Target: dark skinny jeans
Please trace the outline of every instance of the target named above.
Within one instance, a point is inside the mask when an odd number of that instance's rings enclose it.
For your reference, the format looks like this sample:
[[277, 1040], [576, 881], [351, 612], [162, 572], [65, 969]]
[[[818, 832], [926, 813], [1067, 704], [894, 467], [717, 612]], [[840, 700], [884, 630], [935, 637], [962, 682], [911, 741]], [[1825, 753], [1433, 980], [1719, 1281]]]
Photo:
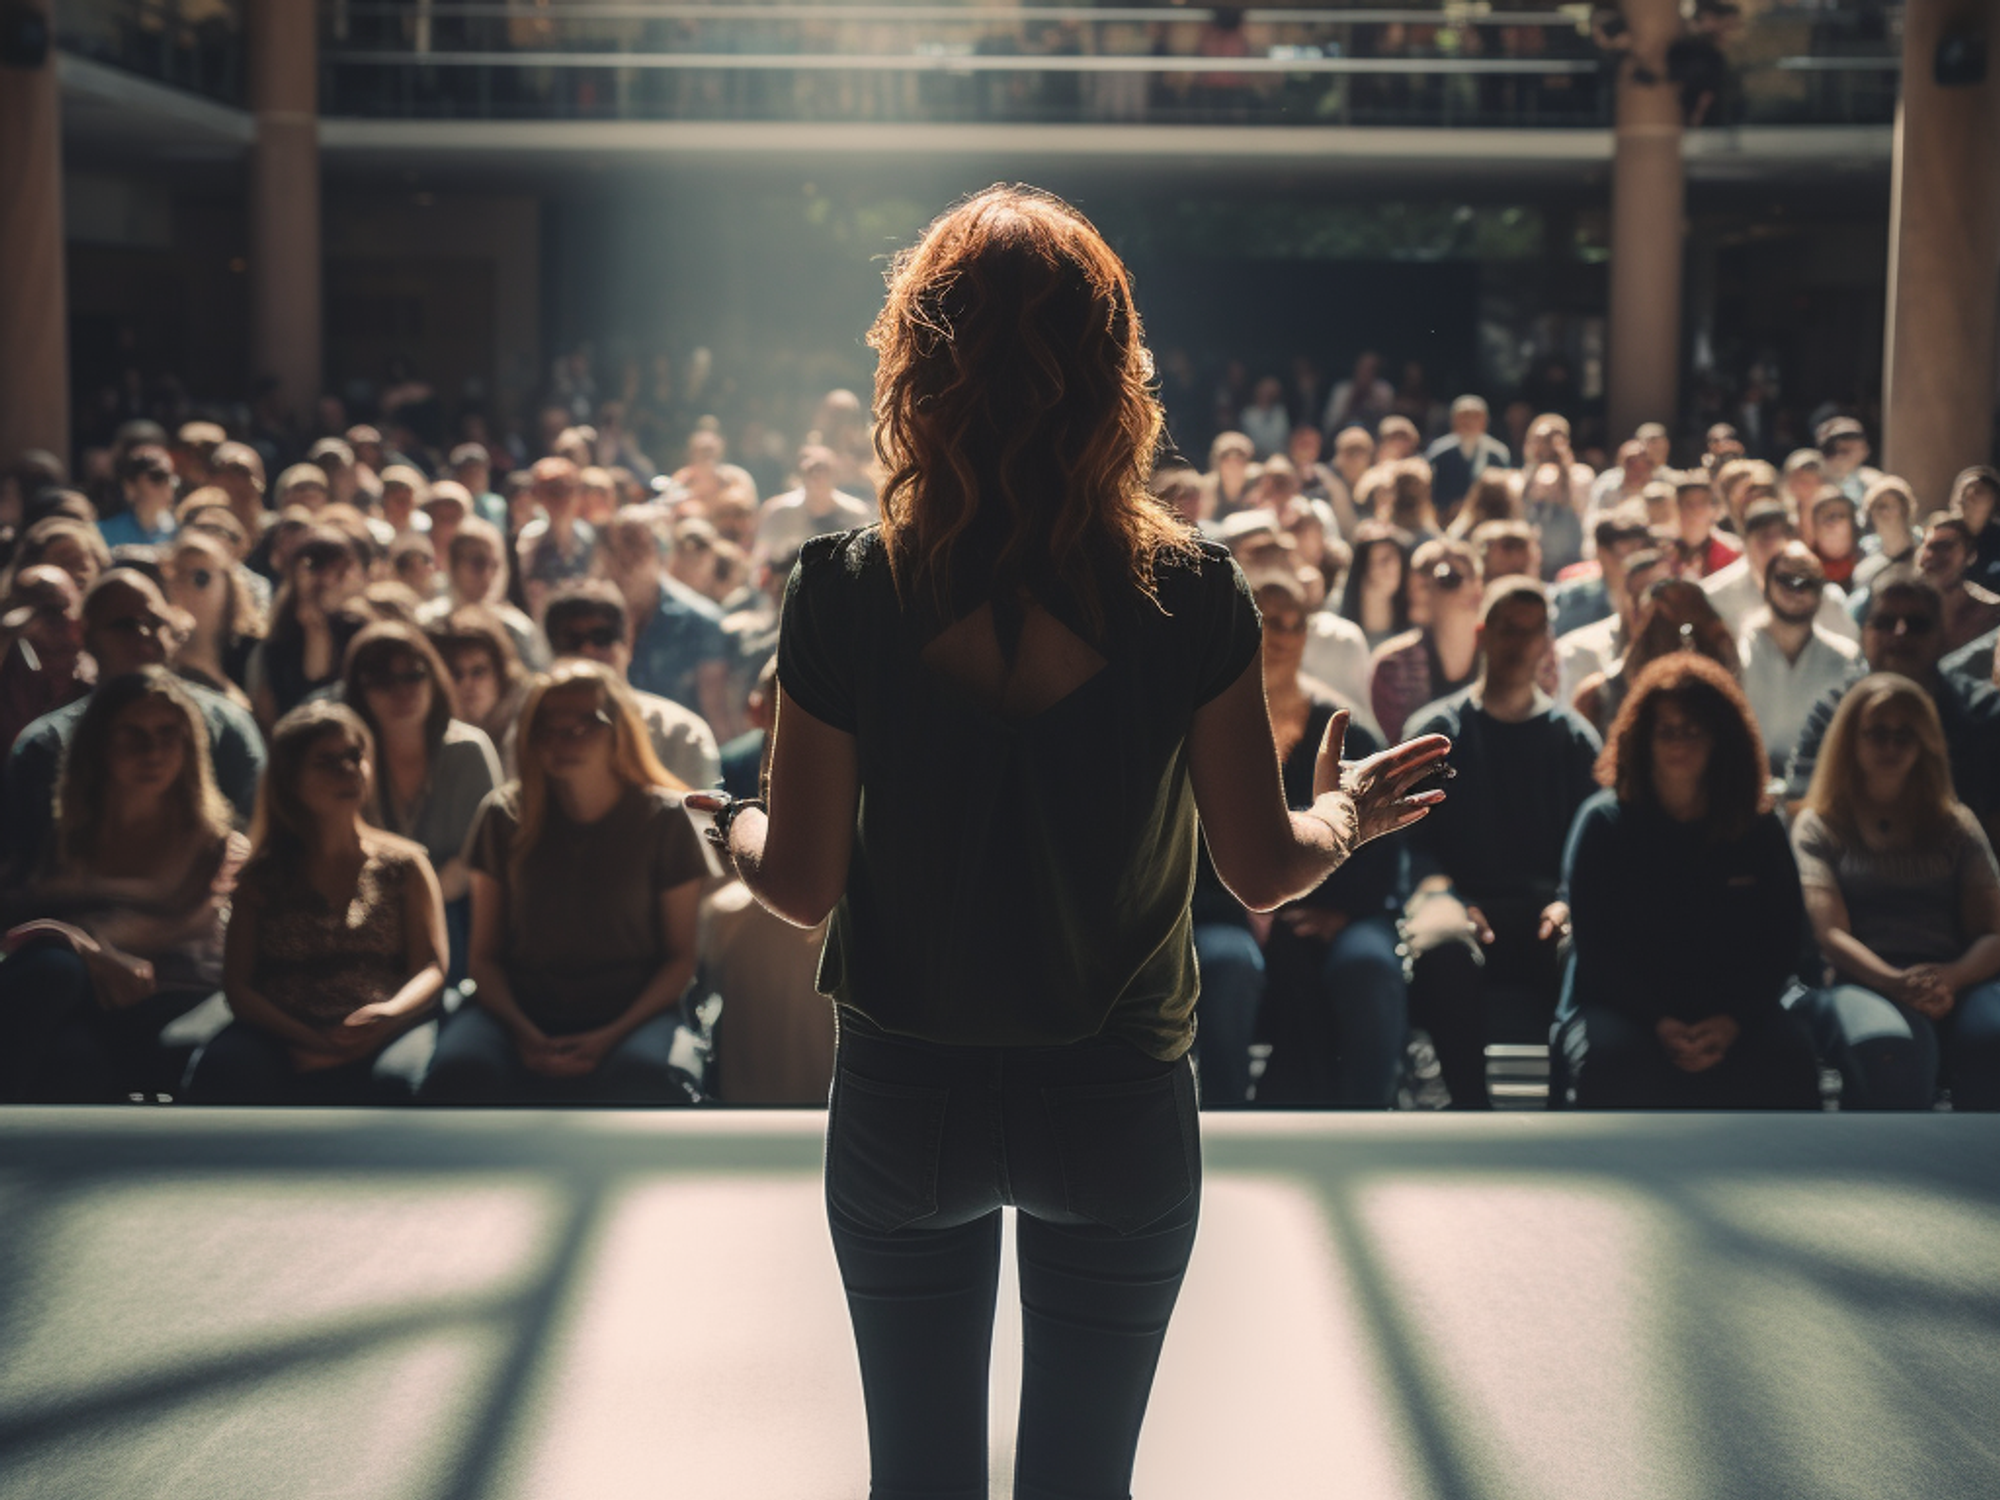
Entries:
[[1118, 1041], [1053, 1048], [964, 1048], [870, 1035], [844, 1025], [829, 1112], [826, 1189], [830, 1225], [855, 1331], [867, 1408], [873, 1500], [985, 1500], [987, 1492], [988, 1373], [1001, 1250], [1001, 1207], [1016, 1206], [1025, 1367], [1016, 1443], [1015, 1500], [1120, 1500], [1128, 1495], [1139, 1433], [1165, 1333], [1192, 1250], [1201, 1191], [1197, 1104], [1190, 1057], [1165, 1065]]

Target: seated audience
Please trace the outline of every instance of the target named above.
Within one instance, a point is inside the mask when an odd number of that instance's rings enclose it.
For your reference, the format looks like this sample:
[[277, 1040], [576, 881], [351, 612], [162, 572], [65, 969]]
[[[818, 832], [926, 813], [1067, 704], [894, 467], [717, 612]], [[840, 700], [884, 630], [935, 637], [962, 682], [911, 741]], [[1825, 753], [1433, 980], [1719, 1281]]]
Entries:
[[1914, 494], [1907, 482], [1895, 476], [1884, 476], [1869, 486], [1861, 506], [1868, 530], [1862, 539], [1862, 554], [1849, 585], [1849, 609], [1856, 619], [1866, 614], [1865, 593], [1877, 575], [1896, 564], [1914, 565], [1918, 537], [1915, 530], [1918, 505]]
[[1829, 487], [1821, 491], [1810, 507], [1810, 546], [1820, 559], [1830, 585], [1843, 588], [1851, 582], [1860, 559], [1856, 522], [1857, 503], [1839, 489]]
[[1635, 616], [1635, 628], [1629, 647], [1616, 663], [1580, 682], [1571, 705], [1601, 736], [1607, 735], [1633, 682], [1649, 664], [1660, 657], [1677, 651], [1691, 651], [1710, 658], [1735, 676], [1741, 668], [1733, 637], [1698, 585], [1687, 579], [1662, 578], [1647, 587]]
[[234, 1020], [198, 1053], [189, 1075], [189, 1098], [201, 1103], [397, 1103], [412, 1100], [437, 1040], [433, 1013], [445, 986], [446, 943], [443, 904], [435, 875], [420, 846], [366, 822], [375, 771], [373, 736], [348, 705], [318, 700], [286, 715], [272, 731], [270, 767], [261, 790], [251, 856], [236, 892], [227, 935], [224, 989]]
[[1407, 584], [1412, 629], [1390, 639], [1376, 649], [1370, 677], [1370, 699], [1376, 721], [1390, 743], [1402, 741], [1405, 720], [1421, 706], [1470, 686], [1477, 668], [1480, 583], [1476, 559], [1468, 543], [1449, 539], [1434, 539], [1420, 545], [1412, 556]]
[[211, 535], [190, 529], [176, 538], [166, 556], [167, 599], [185, 616], [188, 627], [173, 664], [179, 675], [225, 697], [247, 712], [253, 705], [240, 683], [247, 677], [249, 657], [264, 633], [263, 616], [223, 542]]
[[1931, 1106], [1940, 1076], [1940, 1053], [1948, 1062], [1955, 1109], [2000, 1110], [2000, 888], [2000, 869], [1978, 819], [1955, 799], [1943, 729], [1930, 696], [1905, 678], [1880, 672], [1854, 685], [1832, 720], [1792, 837], [1813, 930], [1835, 982], [1800, 1002], [1823, 1053], [1841, 1067], [1843, 1108], [1925, 1109]]
[[1774, 775], [1782, 776], [1807, 715], [1821, 696], [1860, 675], [1859, 649], [1854, 643], [1827, 630], [1817, 619], [1827, 584], [1819, 556], [1801, 542], [1791, 541], [1765, 568], [1766, 609], [1752, 615], [1737, 641], [1744, 695], [1752, 708]]
[[662, 572], [659, 542], [645, 511], [635, 508], [620, 513], [606, 528], [602, 562], [605, 573], [624, 599], [633, 687], [683, 705], [713, 724], [728, 723], [730, 716], [726, 698], [728, 645], [721, 627], [721, 613], [713, 601]]
[[1567, 1075], [1568, 1101], [1585, 1108], [1819, 1108], [1818, 1068], [1809, 1040], [1781, 999], [1793, 980], [1804, 913], [1800, 885], [1782, 821], [1763, 796], [1767, 760], [1741, 691], [1726, 668], [1692, 652], [1675, 652], [1640, 673], [1607, 738], [1597, 775], [1606, 788], [1579, 811], [1564, 858], [1564, 879], [1573, 927], [1573, 965], [1553, 1039]]
[[756, 551], [765, 557], [787, 552], [794, 555], [804, 542], [814, 536], [864, 526], [874, 519], [873, 507], [857, 497], [840, 491], [835, 484], [836, 459], [831, 449], [819, 444], [810, 444], [800, 450], [797, 461], [798, 488], [780, 493], [765, 501], [758, 516], [755, 544]]
[[88, 665], [82, 649], [81, 594], [72, 578], [59, 568], [40, 563], [16, 573], [0, 602], [0, 758], [4, 756], [24, 728], [39, 718], [89, 692]]
[[471, 971], [478, 1001], [448, 1018], [424, 1093], [430, 1100], [459, 1103], [523, 1100], [658, 1103], [692, 1098], [692, 1085], [672, 1061], [679, 1001], [694, 973], [698, 896], [709, 867], [696, 829], [679, 804], [681, 787], [656, 759], [630, 693], [611, 668], [571, 659], [532, 686], [522, 713], [521, 779], [488, 796], [468, 846], [472, 893]]
[[[1653, 584], [1673, 576], [1670, 556], [1659, 548], [1645, 547], [1628, 552], [1620, 545], [1603, 576], [1613, 609], [1610, 615], [1557, 635], [1555, 654], [1558, 670], [1557, 700], [1572, 705], [1578, 688], [1591, 675], [1605, 672], [1621, 658], [1635, 635], [1643, 602]], [[1616, 580], [1616, 592], [1611, 591], [1611, 580]], [[1557, 587], [1558, 598], [1564, 586]]]
[[2000, 596], [1973, 582], [1970, 575], [1975, 558], [1974, 534], [1964, 517], [1941, 511], [1927, 518], [1923, 540], [1918, 547], [1917, 570], [1937, 588], [1943, 605], [1942, 619], [1944, 647], [1947, 652], [1963, 647], [1979, 636], [2000, 625]]
[[459, 608], [429, 624], [426, 631], [450, 675], [456, 716], [485, 733], [500, 757], [503, 781], [516, 775], [509, 759], [513, 753], [515, 723], [529, 677], [515, 651], [509, 634], [493, 611], [477, 605]]
[[1568, 919], [1557, 898], [1564, 839], [1577, 809], [1591, 794], [1599, 741], [1591, 728], [1536, 685], [1550, 648], [1547, 593], [1535, 579], [1507, 578], [1489, 585], [1480, 604], [1481, 673], [1473, 686], [1415, 715], [1404, 737], [1443, 732], [1454, 742], [1449, 763], [1457, 774], [1447, 799], [1408, 833], [1412, 893], [1405, 912], [1404, 940], [1412, 956], [1410, 1002], [1414, 1019], [1431, 1034], [1454, 1109], [1491, 1109], [1484, 1064], [1491, 996], [1502, 985], [1522, 993], [1543, 1012], [1554, 1012], [1559, 978], [1554, 941]]
[[[82, 603], [83, 647], [96, 662], [100, 683], [153, 666], [173, 666], [182, 622], [150, 579], [132, 570], [119, 569], [103, 575]], [[86, 696], [40, 717], [19, 734], [8, 756], [0, 820], [0, 868], [19, 876], [38, 858], [49, 828], [62, 759], [91, 700]], [[263, 741], [251, 716], [224, 697], [190, 682], [186, 687], [205, 723], [203, 753], [214, 782], [245, 824], [249, 821], [265, 759]]]
[[1552, 629], [1558, 640], [1573, 631], [1619, 614], [1621, 597], [1626, 593], [1624, 560], [1637, 552], [1655, 547], [1643, 500], [1632, 500], [1599, 513], [1593, 525], [1594, 560], [1572, 569], [1553, 587], [1551, 601], [1555, 614]]
[[[1796, 531], [1781, 501], [1770, 500], [1753, 503], [1745, 517], [1744, 553], [1701, 581], [1701, 587], [1733, 636], [1740, 636], [1754, 614], [1765, 607], [1766, 575], [1772, 560], [1795, 539]], [[1851, 640], [1858, 638], [1858, 629], [1847, 611], [1845, 597], [1837, 585], [1828, 584], [1822, 591], [1816, 619], [1829, 632]]]
[[1715, 528], [1722, 512], [1710, 476], [1700, 469], [1677, 473], [1672, 479], [1681, 576], [1706, 581], [1738, 558], [1741, 549]]
[[[112, 567], [111, 554], [94, 523], [58, 514], [34, 522], [23, 532], [8, 563], [7, 581], [35, 565], [58, 567], [72, 578], [80, 594], [87, 594], [99, 576]], [[0, 584], [0, 594], [7, 589]]]
[[107, 546], [133, 545], [158, 546], [171, 542], [178, 528], [175, 512], [175, 475], [170, 454], [164, 447], [148, 443], [131, 447], [116, 468], [123, 506], [116, 514], [101, 518], [97, 524]]
[[1431, 445], [1424, 454], [1432, 469], [1433, 499], [1441, 515], [1454, 515], [1476, 481], [1489, 470], [1505, 471], [1512, 463], [1507, 446], [1489, 434], [1490, 412], [1484, 399], [1476, 395], [1462, 395], [1454, 400], [1450, 409], [1451, 432]]
[[[1942, 725], [1956, 797], [1979, 818], [1991, 840], [2000, 824], [2000, 691], [1990, 683], [1940, 669], [1944, 655], [1943, 608], [1937, 588], [1925, 577], [1908, 571], [1894, 570], [1881, 576], [1871, 593], [1869, 614], [1863, 626], [1862, 654], [1869, 671], [1896, 673], [1916, 683], [1931, 699]], [[1796, 800], [1805, 798], [1813, 778], [1820, 747], [1847, 688], [1838, 688], [1822, 696], [1809, 713], [1794, 750], [1787, 775], [1787, 797]]]
[[329, 526], [313, 526], [286, 561], [282, 584], [274, 600], [267, 637], [253, 649], [247, 671], [247, 686], [260, 724], [269, 732], [277, 720], [316, 691], [337, 683], [346, 647], [371, 614], [357, 599], [369, 581], [352, 536]]
[[2000, 471], [1989, 465], [1978, 465], [1962, 470], [1954, 479], [1947, 510], [1964, 520], [1974, 542], [1974, 559], [1966, 574], [1974, 583], [1990, 592], [2000, 592], [2000, 508]]
[[1382, 523], [1370, 520], [1361, 522], [1351, 537], [1352, 558], [1341, 595], [1339, 615], [1360, 628], [1371, 652], [1408, 628], [1408, 586], [1411, 540]]
[[540, 459], [531, 469], [532, 496], [541, 513], [522, 528], [516, 541], [519, 572], [529, 616], [539, 622], [550, 593], [560, 584], [587, 576], [591, 570], [596, 540], [595, 529], [579, 516], [580, 487], [578, 466], [568, 458], [553, 456]]
[[0, 1101], [117, 1102], [131, 1093], [173, 1092], [180, 1086], [159, 1043], [162, 1029], [213, 993], [222, 978], [223, 926], [248, 844], [230, 827], [230, 809], [212, 780], [204, 721], [189, 689], [157, 665], [105, 680], [91, 696], [74, 728], [55, 795], [54, 838], [20, 907], [30, 919], [6, 933], [7, 960], [0, 964]]
[[1542, 543], [1544, 579], [1551, 579], [1584, 556], [1583, 522], [1595, 473], [1577, 460], [1571, 448], [1570, 422], [1559, 414], [1547, 413], [1535, 417], [1525, 436], [1518, 478], [1522, 517], [1535, 527]]
[[[1199, 880], [1209, 888], [1207, 905], [1242, 936], [1197, 931], [1197, 951], [1205, 982], [1198, 1008], [1197, 1044], [1205, 1104], [1241, 1104], [1249, 1091], [1249, 1045], [1260, 1028], [1273, 1049], [1257, 1091], [1258, 1102], [1372, 1109], [1393, 1108], [1400, 1082], [1408, 1022], [1404, 980], [1392, 917], [1401, 861], [1395, 841], [1384, 840], [1366, 846], [1312, 893], [1274, 913], [1263, 955], [1261, 1028], [1252, 983], [1208, 985], [1213, 966], [1234, 956], [1252, 927], [1239, 905], [1232, 915], [1215, 896], [1220, 883], [1205, 862]], [[1351, 701], [1301, 671], [1307, 623], [1303, 593], [1291, 575], [1253, 576], [1263, 627], [1263, 675], [1288, 806], [1302, 809], [1312, 804], [1315, 760], [1336, 712], [1346, 711], [1345, 758], [1362, 759], [1382, 748]]]
[[548, 635], [557, 660], [590, 660], [611, 669], [626, 684], [647, 731], [654, 755], [676, 779], [692, 787], [716, 786], [720, 773], [719, 749], [714, 731], [700, 715], [669, 699], [630, 688], [627, 672], [631, 659], [623, 601], [617, 589], [602, 579], [566, 585], [549, 603]]
[[368, 726], [375, 748], [375, 774], [365, 815], [373, 825], [417, 843], [429, 858], [445, 903], [452, 979], [461, 978], [469, 923], [467, 872], [463, 852], [474, 816], [487, 794], [502, 782], [499, 758], [485, 731], [455, 716], [453, 682], [427, 635], [409, 623], [385, 620], [366, 626], [349, 646], [343, 669], [342, 698]]
[[504, 539], [497, 528], [474, 516], [459, 523], [445, 552], [447, 592], [443, 598], [431, 600], [420, 610], [420, 619], [425, 625], [463, 607], [476, 606], [489, 611], [504, 629], [520, 662], [530, 671], [545, 670], [550, 660], [545, 635], [527, 614], [507, 601], [508, 577]]

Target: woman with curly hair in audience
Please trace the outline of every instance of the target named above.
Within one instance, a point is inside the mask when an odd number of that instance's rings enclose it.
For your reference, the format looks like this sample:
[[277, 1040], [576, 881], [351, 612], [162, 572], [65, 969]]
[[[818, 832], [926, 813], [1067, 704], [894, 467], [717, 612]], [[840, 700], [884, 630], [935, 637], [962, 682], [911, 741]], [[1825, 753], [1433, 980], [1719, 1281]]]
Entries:
[[1818, 1108], [1818, 1065], [1804, 1028], [1781, 1003], [1796, 967], [1805, 910], [1784, 824], [1765, 796], [1767, 760], [1752, 713], [1730, 671], [1705, 656], [1673, 651], [1640, 673], [1611, 728], [1597, 768], [1603, 791], [1581, 806], [1570, 834], [1564, 867], [1574, 944], [1573, 964], [1554, 1033], [1575, 1105], [1590, 1108]]
[[189, 1078], [189, 1097], [198, 1103], [396, 1103], [412, 1099], [436, 1041], [432, 1014], [445, 987], [446, 946], [443, 904], [436, 876], [420, 845], [370, 825], [366, 818], [374, 775], [374, 738], [358, 714], [342, 703], [317, 700], [286, 715], [275, 727], [252, 835], [254, 849], [238, 888], [226, 938], [225, 992], [235, 1020], [198, 1054]]
[[454, 979], [462, 977], [469, 923], [467, 869], [462, 850], [482, 800], [501, 782], [501, 768], [493, 743], [483, 730], [455, 716], [453, 681], [429, 638], [414, 625], [398, 620], [380, 620], [363, 627], [348, 647], [343, 672], [343, 699], [369, 727], [378, 754], [368, 818], [376, 825], [422, 845], [436, 873], [446, 907]]
[[482, 805], [467, 847], [471, 892], [470, 970], [478, 1004], [461, 1008], [446, 1023], [424, 1097], [440, 1102], [560, 1101], [638, 1103], [689, 1102], [692, 1082], [673, 1060], [680, 999], [694, 973], [698, 897], [709, 868], [698, 836], [680, 801], [685, 788], [660, 765], [631, 693], [612, 670], [596, 662], [569, 658], [531, 686], [520, 717], [520, 778], [491, 794]]
[[1902, 675], [1877, 672], [1849, 689], [1833, 719], [1791, 835], [1815, 937], [1835, 983], [1800, 1002], [1826, 1055], [1838, 1062], [1843, 1078], [1842, 1107], [1924, 1109], [1934, 1102], [1942, 1060], [1948, 1064], [1954, 1108], [2000, 1110], [2000, 869], [1979, 820], [1956, 799], [1941, 721], [1930, 695]]
[[120, 1100], [132, 1092], [174, 1091], [180, 1083], [159, 1041], [163, 1029], [215, 990], [222, 978], [223, 922], [248, 846], [231, 828], [231, 810], [211, 776], [204, 719], [189, 691], [164, 667], [152, 666], [105, 682], [93, 694], [67, 751], [57, 792], [53, 846], [30, 889], [25, 910], [34, 918], [8, 932], [0, 984], [0, 1099], [61, 1101]]
[[185, 530], [168, 547], [165, 571], [167, 600], [185, 613], [191, 626], [175, 658], [175, 670], [182, 676], [227, 697], [247, 711], [253, 706], [242, 684], [247, 679], [249, 657], [265, 631], [263, 617], [223, 541], [199, 531]]

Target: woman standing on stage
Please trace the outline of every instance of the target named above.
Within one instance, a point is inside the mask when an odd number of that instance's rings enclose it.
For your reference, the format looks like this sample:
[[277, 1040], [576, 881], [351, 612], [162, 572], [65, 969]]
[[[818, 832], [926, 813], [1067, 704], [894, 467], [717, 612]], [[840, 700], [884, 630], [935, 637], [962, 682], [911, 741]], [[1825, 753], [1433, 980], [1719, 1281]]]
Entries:
[[761, 902], [802, 927], [833, 914], [819, 985], [837, 1001], [840, 1039], [829, 1121], [826, 1202], [861, 1359], [875, 1496], [985, 1494], [988, 1369], [1003, 1204], [1016, 1205], [1026, 1344], [1015, 1495], [1125, 1496], [1153, 1371], [1194, 1240], [1201, 1171], [1190, 1047], [1197, 982], [1189, 915], [1200, 815], [1219, 875], [1248, 906], [1264, 911], [1313, 889], [1363, 841], [1414, 822], [1442, 795], [1412, 789], [1449, 747], [1438, 737], [1343, 767], [1344, 714], [1329, 725], [1309, 812], [1287, 812], [1262, 685], [1259, 623], [1243, 574], [1146, 494], [1162, 420], [1125, 270], [1091, 225], [1058, 200], [1030, 189], [994, 187], [945, 214], [895, 264], [875, 327], [877, 448], [887, 470], [880, 526], [808, 542], [784, 600], [768, 806], [718, 799], [717, 834]]

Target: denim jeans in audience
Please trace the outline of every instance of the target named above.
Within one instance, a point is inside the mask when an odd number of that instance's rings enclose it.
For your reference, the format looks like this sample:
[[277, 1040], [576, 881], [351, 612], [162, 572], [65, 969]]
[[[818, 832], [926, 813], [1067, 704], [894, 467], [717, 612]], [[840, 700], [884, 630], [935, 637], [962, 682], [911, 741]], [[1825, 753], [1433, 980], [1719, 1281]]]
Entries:
[[576, 1078], [550, 1078], [533, 1072], [522, 1063], [511, 1037], [490, 1012], [468, 1003], [442, 1019], [436, 1050], [419, 1092], [423, 1102], [453, 1105], [506, 1104], [615, 1104], [640, 1106], [699, 1102], [699, 1093], [686, 1073], [672, 1062], [681, 1024], [679, 1012], [671, 1010], [644, 1023], [613, 1049], [593, 1072]]
[[1197, 1006], [1196, 1061], [1199, 1068], [1202, 1104], [1208, 1108], [1240, 1108], [1248, 1099], [1250, 1084], [1250, 1049], [1265, 988], [1265, 957], [1250, 929], [1233, 923], [1201, 923], [1194, 927], [1193, 938], [1201, 984]]
[[1803, 994], [1793, 1011], [1808, 1023], [1821, 1053], [1842, 1075], [1841, 1109], [1929, 1109], [1937, 1097], [1941, 1061], [1949, 1075], [1954, 1110], [2000, 1110], [2000, 981], [1988, 981], [1962, 992], [1951, 1012], [1939, 1023], [1860, 985], [1844, 984]]
[[1741, 1032], [1718, 1064], [1693, 1074], [1674, 1065], [1652, 1026], [1623, 1013], [1584, 1001], [1555, 1028], [1556, 1043], [1562, 1050], [1577, 1109], [1781, 1109], [1814, 1110], [1820, 1108], [1817, 1060], [1804, 1025], [1777, 1003], [1741, 1023]]
[[100, 1005], [86, 962], [65, 943], [51, 940], [31, 943], [0, 963], [0, 1101], [42, 1103], [122, 1102], [132, 1092], [170, 1092], [178, 1085], [179, 1066], [160, 1045], [160, 1034], [168, 1024], [204, 1000], [210, 991], [195, 989], [162, 990], [126, 1009], [108, 1010]]
[[188, 1072], [187, 1097], [196, 1104], [283, 1105], [392, 1105], [413, 1103], [436, 1046], [439, 1023], [430, 1019], [403, 1033], [372, 1057], [333, 1068], [300, 1070], [292, 1061], [287, 1043], [242, 1021], [232, 1022], [197, 1054]]
[[1279, 926], [1273, 929], [1267, 954], [1266, 1029], [1272, 1045], [1271, 1059], [1258, 1089], [1259, 1103], [1359, 1109], [1394, 1109], [1403, 1072], [1409, 1024], [1408, 995], [1395, 925], [1388, 917], [1354, 919], [1331, 941], [1299, 936]]
[[1552, 1018], [1561, 992], [1563, 959], [1556, 944], [1539, 939], [1541, 901], [1468, 896], [1461, 899], [1481, 908], [1495, 936], [1491, 945], [1479, 945], [1475, 939], [1436, 931], [1413, 959], [1409, 995], [1412, 1021], [1431, 1035], [1453, 1109], [1489, 1109], [1493, 1106], [1486, 1076], [1486, 1049], [1492, 1004], [1498, 991], [1511, 990]]
[[826, 1182], [829, 1221], [860, 1354], [875, 1500], [914, 1496], [986, 1500], [990, 1344], [1001, 1255], [1002, 1204], [1015, 1205], [1025, 1353], [1015, 1463], [1016, 1500], [1124, 1500], [1158, 1357], [1195, 1238], [1201, 1188], [1197, 1104], [1190, 1058], [1162, 1064], [1119, 1041], [1050, 1048], [959, 1048], [859, 1033], [843, 1024], [829, 1116]]

